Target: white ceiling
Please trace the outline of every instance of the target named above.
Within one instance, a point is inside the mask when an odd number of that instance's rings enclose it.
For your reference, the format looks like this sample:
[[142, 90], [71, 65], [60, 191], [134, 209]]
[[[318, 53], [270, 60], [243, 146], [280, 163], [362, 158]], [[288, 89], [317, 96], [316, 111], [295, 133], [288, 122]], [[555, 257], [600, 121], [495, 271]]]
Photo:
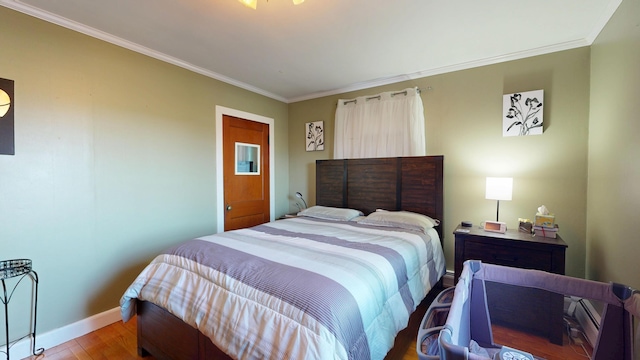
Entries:
[[590, 45], [617, 8], [622, 0], [385, 0], [308, 0], [297, 6], [290, 0], [258, 0], [257, 11], [246, 7], [236, 0], [0, 0], [2, 5], [186, 68], [281, 101], [292, 102], [525, 57]]

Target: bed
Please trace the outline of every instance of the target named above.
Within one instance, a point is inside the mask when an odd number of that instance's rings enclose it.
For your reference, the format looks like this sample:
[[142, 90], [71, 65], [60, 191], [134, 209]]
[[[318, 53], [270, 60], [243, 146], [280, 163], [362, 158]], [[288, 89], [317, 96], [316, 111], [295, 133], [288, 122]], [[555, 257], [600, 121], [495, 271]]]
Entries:
[[[124, 293], [121, 302], [123, 321], [137, 314], [138, 334], [138, 350], [141, 355], [151, 354], [160, 359], [255, 359], [382, 359], [393, 346], [395, 335], [408, 324], [409, 318], [420, 302], [440, 280], [446, 269], [441, 247], [442, 223], [434, 227], [443, 217], [442, 156], [346, 160], [322, 160], [316, 162], [316, 206], [309, 209], [312, 214], [260, 225], [256, 227], [202, 237], [179, 244], [155, 258]], [[420, 219], [434, 224], [417, 229], [405, 226], [404, 218], [423, 213]], [[402, 219], [400, 223], [376, 223], [380, 219], [384, 221]], [[333, 217], [315, 216], [327, 210]]]

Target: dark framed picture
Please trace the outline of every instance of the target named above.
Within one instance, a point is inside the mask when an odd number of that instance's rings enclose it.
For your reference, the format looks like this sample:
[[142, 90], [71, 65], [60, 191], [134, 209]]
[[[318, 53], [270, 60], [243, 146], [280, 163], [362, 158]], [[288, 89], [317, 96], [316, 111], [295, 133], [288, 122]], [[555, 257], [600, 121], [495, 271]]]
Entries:
[[5, 155], [15, 155], [14, 124], [14, 110], [15, 106], [14, 91], [14, 81], [6, 79], [0, 78], [0, 154]]

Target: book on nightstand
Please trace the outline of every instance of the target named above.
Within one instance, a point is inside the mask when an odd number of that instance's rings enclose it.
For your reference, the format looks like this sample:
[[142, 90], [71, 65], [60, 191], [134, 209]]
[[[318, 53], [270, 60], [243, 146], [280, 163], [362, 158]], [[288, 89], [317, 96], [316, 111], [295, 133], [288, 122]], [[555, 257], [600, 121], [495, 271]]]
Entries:
[[557, 237], [557, 233], [559, 229], [559, 228], [557, 224], [553, 227], [537, 226], [533, 226], [533, 230], [536, 236], [551, 238], [555, 238]]

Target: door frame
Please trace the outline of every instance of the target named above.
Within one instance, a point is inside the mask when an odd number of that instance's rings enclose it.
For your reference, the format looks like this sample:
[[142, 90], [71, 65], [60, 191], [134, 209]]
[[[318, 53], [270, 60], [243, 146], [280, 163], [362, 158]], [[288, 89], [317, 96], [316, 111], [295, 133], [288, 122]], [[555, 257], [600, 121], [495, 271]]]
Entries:
[[224, 187], [223, 152], [223, 116], [226, 115], [270, 125], [269, 126], [269, 176], [270, 186], [269, 190], [270, 196], [270, 221], [274, 221], [275, 217], [275, 184], [274, 177], [275, 173], [274, 128], [274, 119], [238, 110], [216, 105], [216, 178], [216, 195], [217, 233], [224, 232]]

